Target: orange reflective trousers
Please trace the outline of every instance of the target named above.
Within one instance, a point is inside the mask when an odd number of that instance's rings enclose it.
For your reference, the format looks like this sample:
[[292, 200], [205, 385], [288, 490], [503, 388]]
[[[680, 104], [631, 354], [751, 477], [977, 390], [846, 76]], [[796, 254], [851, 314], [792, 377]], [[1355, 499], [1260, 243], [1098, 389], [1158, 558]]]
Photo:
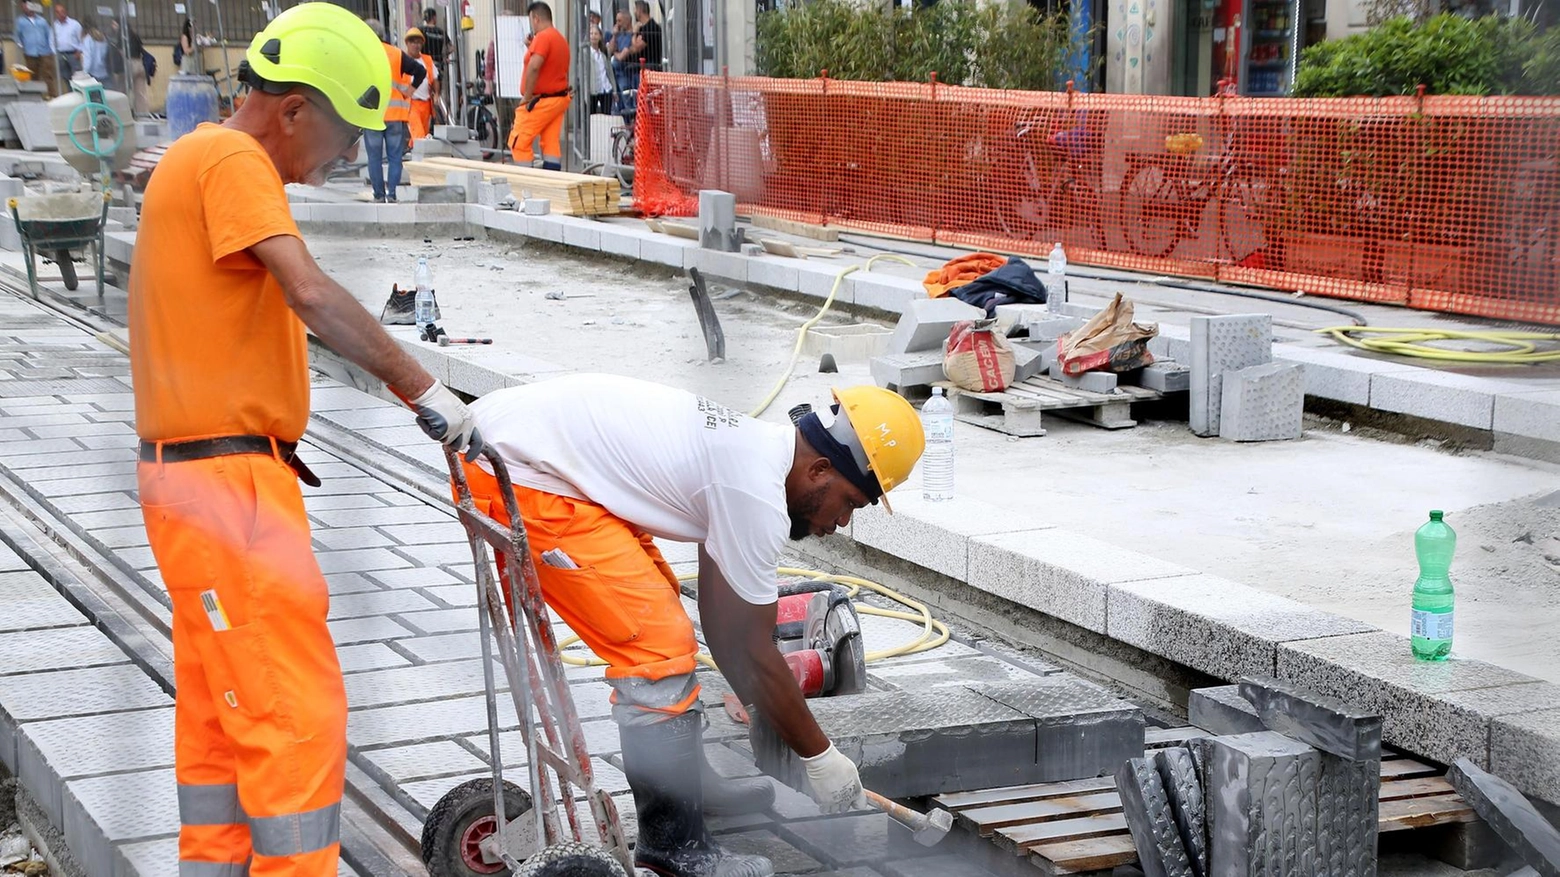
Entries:
[[[651, 724], [698, 707], [698, 687], [694, 681], [698, 646], [690, 620], [681, 603], [680, 584], [649, 535], [614, 515], [599, 505], [517, 486], [514, 490], [545, 601], [597, 656], [609, 664], [605, 676], [614, 689], [614, 718], [625, 724]], [[507, 527], [510, 520], [496, 479], [473, 463], [463, 464], [476, 508]], [[542, 553], [558, 548], [580, 568], [566, 570], [542, 561]], [[507, 600], [512, 590], [502, 556], [498, 564]]]
[[573, 99], [568, 96], [537, 98], [534, 109], [528, 111], [525, 105], [518, 106], [515, 111], [514, 123], [508, 141], [514, 161], [521, 164], [529, 164], [534, 160], [533, 141], [540, 136], [543, 159], [560, 160], [562, 155], [561, 137], [565, 114]]
[[172, 602], [176, 700], [175, 757], [181, 821], [180, 877], [230, 877], [284, 875], [335, 876], [338, 867], [340, 806], [345, 770], [347, 705], [339, 662], [327, 623], [328, 587], [313, 555], [307, 518], [295, 472], [277, 457], [234, 455], [176, 463], [142, 462], [138, 468], [140, 496], [149, 541]]
[[409, 124], [410, 138], [414, 141], [428, 137], [431, 131], [431, 122], [433, 115], [433, 100], [422, 100], [412, 99]]

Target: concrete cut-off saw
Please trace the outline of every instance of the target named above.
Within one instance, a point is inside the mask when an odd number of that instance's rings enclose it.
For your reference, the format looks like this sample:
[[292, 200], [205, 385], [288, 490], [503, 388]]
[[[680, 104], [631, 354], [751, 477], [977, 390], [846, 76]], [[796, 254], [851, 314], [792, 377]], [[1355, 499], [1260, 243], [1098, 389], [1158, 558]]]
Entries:
[[859, 617], [847, 589], [827, 582], [808, 581], [782, 584], [779, 591], [775, 640], [806, 698], [855, 694], [867, 690], [866, 654]]

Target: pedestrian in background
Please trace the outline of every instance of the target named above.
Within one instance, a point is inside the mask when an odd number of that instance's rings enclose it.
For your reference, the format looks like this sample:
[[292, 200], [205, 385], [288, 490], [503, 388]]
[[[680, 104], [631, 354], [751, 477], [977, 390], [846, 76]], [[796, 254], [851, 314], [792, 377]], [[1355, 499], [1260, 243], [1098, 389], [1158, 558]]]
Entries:
[[60, 77], [59, 89], [61, 94], [69, 91], [69, 82], [74, 73], [81, 68], [84, 32], [80, 22], [69, 16], [65, 3], [57, 1], [54, 3], [53, 36]]
[[82, 70], [107, 87], [114, 87], [110, 66], [110, 53], [111, 47], [106, 37], [94, 20], [89, 20], [82, 41]]
[[425, 78], [415, 89], [411, 97], [411, 110], [409, 120], [409, 136], [413, 141], [430, 136], [435, 106], [439, 97], [439, 82], [438, 67], [434, 59], [424, 51], [425, 37], [419, 28], [409, 28], [404, 37], [405, 53], [421, 64], [425, 71]]
[[[619, 10], [615, 16], [615, 24], [611, 44], [612, 60], [617, 89], [621, 98], [635, 87], [637, 74], [630, 60], [635, 31], [633, 22], [627, 10]], [[619, 112], [623, 111], [620, 105]]]
[[587, 57], [591, 74], [591, 90], [588, 113], [593, 114], [609, 114], [612, 110], [614, 87], [614, 79], [611, 69], [611, 56], [600, 25], [593, 25], [589, 31], [589, 43], [587, 47]]
[[515, 111], [514, 123], [508, 142], [515, 163], [529, 166], [534, 158], [533, 141], [540, 137], [544, 170], [561, 170], [562, 147], [561, 138], [564, 116], [572, 101], [569, 83], [569, 46], [553, 23], [552, 9], [547, 3], [536, 0], [527, 9], [532, 35], [524, 60], [520, 104]]
[[23, 54], [25, 63], [35, 79], [45, 83], [48, 95], [51, 99], [59, 94], [52, 27], [42, 15], [42, 5], [37, 2], [27, 2], [22, 5], [22, 10], [15, 23], [13, 38]]
[[396, 203], [398, 189], [401, 182], [403, 160], [408, 147], [412, 96], [427, 76], [422, 64], [388, 41], [383, 25], [378, 20], [370, 19], [366, 23], [381, 41], [391, 81], [391, 91], [384, 117], [384, 130], [365, 130], [363, 134], [366, 150], [369, 176], [375, 202]]
[[190, 74], [200, 74], [196, 57], [195, 44], [192, 21], [186, 17], [183, 23], [179, 40], [174, 53], [174, 63], [181, 73]]

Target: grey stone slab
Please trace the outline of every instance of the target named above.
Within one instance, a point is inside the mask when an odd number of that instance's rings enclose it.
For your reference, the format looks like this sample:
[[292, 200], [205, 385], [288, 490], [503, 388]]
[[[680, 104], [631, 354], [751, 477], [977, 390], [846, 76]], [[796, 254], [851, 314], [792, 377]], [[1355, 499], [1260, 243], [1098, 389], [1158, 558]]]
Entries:
[[869, 864], [891, 860], [926, 856], [930, 850], [918, 844], [906, 834], [891, 832], [891, 819], [885, 814], [879, 812], [781, 824], [778, 833], [821, 861], [836, 867]]
[[129, 449], [117, 450], [84, 450], [75, 446], [70, 450], [56, 453], [42, 452], [49, 445], [47, 441], [36, 442], [32, 452], [18, 454], [6, 453], [6, 466], [14, 470], [25, 471], [41, 469], [73, 471], [77, 468], [91, 464], [135, 462], [135, 453]]
[[1251, 704], [1268, 728], [1338, 757], [1353, 761], [1379, 760], [1381, 753], [1381, 716], [1351, 707], [1343, 700], [1313, 694], [1291, 684], [1276, 680], [1243, 679], [1239, 684], [1240, 695]]
[[1238, 685], [1225, 685], [1191, 690], [1188, 699], [1188, 720], [1191, 725], [1216, 735], [1229, 735], [1259, 732], [1267, 729], [1253, 706], [1240, 695]]
[[371, 592], [383, 590], [382, 586], [360, 573], [349, 572], [347, 573], [336, 573], [325, 577], [329, 592], [332, 596]]
[[1503, 393], [1495, 396], [1492, 428], [1497, 432], [1560, 443], [1560, 389], [1528, 393]]
[[1223, 375], [1223, 382], [1219, 436], [1227, 440], [1249, 442], [1299, 439], [1302, 434], [1304, 395], [1302, 368], [1299, 364], [1271, 362], [1228, 372]]
[[885, 665], [875, 663], [869, 669], [869, 677], [901, 690], [912, 691], [953, 686], [962, 687], [971, 683], [986, 682], [1011, 682], [1036, 678], [1035, 674], [1007, 662], [983, 656], [967, 657]]
[[39, 480], [29, 482], [30, 486], [44, 496], [49, 497], [51, 501], [60, 497], [97, 493], [135, 490], [137, 486], [137, 477], [133, 474], [125, 475], [80, 477]]
[[105, 529], [93, 531], [88, 535], [106, 548], [113, 549], [147, 546], [149, 542], [147, 534], [143, 525]]
[[[480, 660], [390, 668], [351, 674], [345, 679], [349, 707], [355, 708], [424, 701], [480, 693], [484, 690], [483, 674]], [[494, 676], [497, 684], [502, 687], [504, 678], [502, 667], [494, 666]]]
[[41, 439], [65, 438], [76, 439], [88, 436], [107, 436], [122, 437], [122, 440], [114, 443], [108, 447], [122, 447], [128, 450], [134, 447], [134, 430], [127, 424], [119, 422], [76, 424], [61, 426], [41, 426], [31, 428], [30, 432]]
[[421, 588], [421, 591], [446, 607], [469, 607], [473, 608], [477, 606], [477, 592], [475, 586], [471, 584], [463, 584], [438, 587]]
[[1070, 375], [1065, 373], [1053, 376], [1066, 386], [1093, 393], [1107, 394], [1114, 391], [1118, 382], [1118, 376], [1112, 372], [1091, 371], [1078, 375]]
[[341, 410], [382, 408], [387, 409], [399, 409], [399, 407], [355, 388], [339, 385], [317, 386], [310, 388], [310, 411], [315, 412], [336, 411]]
[[960, 321], [985, 319], [984, 311], [952, 297], [919, 299], [909, 302], [903, 312], [888, 343], [887, 354], [899, 354], [939, 349], [946, 341], [953, 326]]
[[29, 565], [7, 545], [0, 544], [0, 571], [24, 571], [30, 569]]
[[311, 515], [321, 511], [336, 510], [382, 508], [385, 504], [371, 494], [341, 494], [317, 495], [305, 493], [305, 507]]
[[407, 590], [380, 590], [333, 596], [330, 602], [330, 618], [334, 620], [347, 618], [422, 611], [437, 608], [433, 603], [415, 591]]
[[717, 743], [706, 743], [704, 747], [706, 760], [718, 775], [729, 778], [737, 778], [757, 776], [760, 772], [753, 760], [746, 754]]
[[[453, 519], [452, 514], [426, 504], [409, 506], [355, 509], [328, 509], [310, 513], [324, 525], [331, 527], [354, 527], [428, 523], [432, 524], [447, 523]], [[341, 493], [368, 493], [381, 487], [378, 482], [369, 481], [369, 490], [348, 490]], [[345, 481], [358, 479], [340, 479]]]
[[[457, 786], [474, 779], [491, 778], [491, 773], [483, 772], [457, 776], [444, 777], [408, 782], [401, 785], [401, 790], [423, 809], [423, 813], [417, 815], [421, 818], [426, 818], [427, 811], [432, 810], [443, 796]], [[524, 782], [522, 777], [509, 777], [510, 782]]]
[[[587, 751], [596, 756], [608, 756], [620, 752], [621, 744], [618, 726], [612, 719], [601, 718], [581, 721], [581, 730], [585, 740]], [[527, 752], [522, 735], [517, 731], [506, 731], [500, 734], [500, 749], [505, 769], [523, 767], [527, 762]], [[490, 760], [489, 739], [485, 734], [469, 737], [466, 741], [478, 754], [479, 759], [485, 764]]]
[[1153, 766], [1158, 773], [1166, 794], [1172, 817], [1186, 853], [1191, 870], [1197, 877], [1206, 877], [1209, 870], [1208, 859], [1206, 802], [1195, 760], [1189, 750], [1183, 747], [1167, 747], [1152, 754]]
[[423, 545], [439, 543], [454, 543], [464, 547], [468, 545], [465, 528], [453, 521], [445, 524], [433, 524], [399, 525], [382, 527], [379, 531], [394, 539], [397, 543], [405, 545]]
[[1259, 733], [1198, 739], [1193, 745], [1201, 750], [1208, 815], [1210, 873], [1217, 875], [1263, 875], [1318, 874], [1316, 791], [1321, 769], [1321, 754], [1310, 747], [1271, 731]]
[[324, 552], [335, 551], [394, 547], [398, 542], [377, 529], [368, 527], [342, 528], [318, 527], [312, 529], [311, 536]]
[[431, 635], [466, 631], [475, 632], [479, 626], [479, 613], [470, 607], [457, 609], [443, 609], [399, 614], [399, 620], [424, 634]]
[[1447, 778], [1458, 792], [1508, 845], [1531, 867], [1544, 877], [1560, 877], [1560, 831], [1533, 807], [1517, 788], [1499, 777], [1487, 773], [1465, 759], [1458, 759], [1448, 773]]
[[1191, 370], [1190, 385], [1189, 419], [1192, 432], [1201, 436], [1219, 435], [1224, 373], [1272, 361], [1272, 317], [1266, 314], [1249, 315], [1193, 316], [1190, 322], [1191, 349], [1187, 364]]
[[87, 623], [87, 619], [68, 601], [37, 574], [30, 571], [13, 571], [0, 574], [0, 600], [4, 600], [5, 612], [0, 617], [0, 632], [35, 630], [50, 628], [71, 627]]
[[407, 559], [385, 549], [370, 548], [353, 550], [319, 552], [315, 555], [321, 570], [327, 574], [342, 572], [365, 572], [380, 569], [403, 568], [413, 565]]
[[1109, 590], [1108, 632], [1111, 637], [1217, 677], [1237, 679], [1246, 675], [1273, 676], [1279, 644], [1284, 642], [1374, 631], [1371, 625], [1331, 613], [1239, 583], [1206, 575], [1113, 584]]
[[776, 874], [796, 874], [817, 872], [822, 867], [822, 863], [798, 849], [769, 830], [753, 830], [722, 835], [719, 843], [726, 849], [739, 854], [761, 855], [770, 860]]
[[370, 670], [409, 666], [411, 661], [382, 643], [374, 642], [341, 647], [337, 647], [337, 653], [343, 672], [348, 674]]
[[165, 708], [31, 722], [18, 740], [18, 779], [56, 825], [63, 825], [63, 781], [111, 773], [171, 767], [173, 762], [173, 708]]
[[1036, 727], [1036, 782], [1049, 782], [1108, 775], [1126, 759], [1143, 753], [1145, 720], [1138, 708], [1103, 689], [1068, 675], [1055, 675], [1017, 682], [973, 684], [967, 688], [1033, 719]]
[[912, 353], [890, 354], [872, 357], [869, 362], [869, 367], [874, 383], [879, 386], [899, 390], [928, 385], [945, 379], [943, 368], [943, 353], [939, 350], [927, 350]]
[[1534, 682], [1530, 677], [1483, 662], [1455, 658], [1439, 662], [1424, 662], [1413, 659], [1408, 638], [1388, 633], [1366, 633], [1281, 644], [1279, 651], [1277, 676], [1323, 696], [1347, 700], [1358, 709], [1382, 714], [1384, 741], [1418, 755], [1446, 763], [1466, 755], [1477, 764], [1487, 764], [1490, 717], [1446, 699], [1448, 693]]
[[1108, 542], [1061, 530], [1040, 530], [970, 538], [969, 543], [969, 571], [967, 581], [972, 586], [1098, 633], [1106, 633], [1107, 591], [1112, 584], [1189, 575], [1195, 571], [1122, 548]]
[[972, 497], [960, 496], [948, 502], [935, 502], [924, 499], [920, 492], [912, 490], [896, 494], [894, 500], [895, 514], [889, 515], [878, 506], [869, 506], [857, 512], [852, 519], [852, 538], [859, 543], [885, 552], [960, 581], [965, 581], [968, 575], [969, 542], [972, 537], [1046, 528], [1050, 524], [1024, 515], [1016, 514]]
[[469, 571], [472, 567], [471, 549], [463, 538], [460, 542], [426, 545], [407, 545], [396, 549], [397, 553], [410, 558], [420, 565], [429, 567], [448, 566], [464, 569]]
[[156, 770], [74, 780], [67, 785], [64, 796], [63, 829], [66, 842], [72, 855], [89, 874], [114, 875], [117, 844], [175, 835], [180, 827], [173, 770]]
[[125, 507], [101, 511], [77, 513], [71, 515], [71, 523], [89, 531], [113, 528], [140, 527], [144, 530], [144, 520], [142, 511], [137, 507]]
[[1295, 344], [1275, 345], [1275, 360], [1298, 363], [1303, 366], [1304, 388], [1306, 395], [1362, 406], [1370, 405], [1370, 389], [1373, 376], [1382, 372], [1403, 371], [1409, 368], [1399, 362], [1386, 362], [1354, 355], [1350, 352], [1319, 348], [1302, 347]]
[[63, 514], [72, 515], [80, 513], [116, 509], [139, 509], [139, 504], [133, 494], [122, 492], [105, 492], [99, 493], [56, 498], [50, 502], [54, 508]]
[[[431, 589], [460, 584], [460, 579], [440, 569], [425, 567], [412, 567], [408, 568], [369, 571], [367, 575], [386, 587], [399, 589], [408, 588]], [[461, 585], [471, 591], [472, 601], [468, 605], [474, 605], [475, 594], [474, 585]]]
[[1190, 369], [1182, 364], [1171, 361], [1160, 361], [1152, 364], [1143, 369], [1140, 379], [1140, 386], [1163, 393], [1190, 392]]
[[413, 631], [387, 617], [365, 617], [328, 622], [328, 626], [334, 640], [338, 646], [368, 642], [390, 640], [415, 636]]
[[124, 663], [128, 661], [127, 656], [101, 632], [89, 625], [56, 629], [0, 633], [0, 675], [22, 674], [46, 670], [65, 669]]
[[1379, 755], [1361, 760], [1344, 759], [1330, 753], [1321, 752], [1321, 769], [1316, 796], [1318, 841], [1316, 854], [1321, 873], [1343, 877], [1375, 877], [1378, 867], [1379, 802], [1381, 777]]
[[1159, 774], [1153, 765], [1143, 758], [1129, 758], [1116, 770], [1115, 777], [1125, 819], [1138, 852], [1140, 866], [1147, 877], [1193, 877], [1192, 865], [1171, 810], [1168, 795]]
[[485, 770], [485, 762], [457, 743], [449, 740], [367, 751], [361, 756], [397, 783], [450, 775], [463, 775]]
[[136, 665], [122, 664], [100, 667], [0, 676], [0, 717], [7, 716], [18, 722], [133, 710], [172, 705], [172, 699]]
[[482, 648], [479, 637], [473, 632], [456, 633], [414, 637], [401, 642], [399, 645], [422, 662], [442, 662], [471, 659], [480, 656]]
[[1409, 371], [1376, 374], [1372, 377], [1370, 407], [1378, 410], [1406, 414], [1486, 430], [1493, 427], [1495, 397], [1504, 391], [1516, 391], [1524, 388], [1519, 384], [1426, 369], [1416, 369]]
[[123, 870], [116, 873], [130, 877], [178, 877], [178, 841], [177, 836], [152, 840], [121, 844], [116, 849], [118, 866]]
[[[349, 713], [348, 738], [355, 746], [366, 747], [425, 742], [484, 733], [488, 727], [485, 697], [474, 696], [419, 703], [353, 710]], [[500, 721], [502, 728], [515, 728], [517, 723], [512, 701], [507, 697], [499, 697], [498, 701]]]
[[1490, 741], [1491, 769], [1513, 782], [1526, 793], [1551, 802], [1560, 801], [1560, 709], [1501, 717], [1492, 720]]
[[[815, 699], [808, 704], [821, 729], [841, 752], [858, 764], [864, 785], [888, 797], [909, 797], [1038, 781], [1035, 720], [976, 692], [949, 688], [923, 692], [869, 692], [849, 697]], [[757, 763], [765, 772], [798, 790], [808, 787], [801, 762], [760, 713], [752, 716], [751, 738]]]

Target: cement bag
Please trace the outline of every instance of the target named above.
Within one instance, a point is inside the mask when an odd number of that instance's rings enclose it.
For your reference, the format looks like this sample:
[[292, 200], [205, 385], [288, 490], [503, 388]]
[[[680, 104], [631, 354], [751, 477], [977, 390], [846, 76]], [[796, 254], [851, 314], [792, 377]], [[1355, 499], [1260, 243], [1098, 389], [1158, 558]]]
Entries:
[[977, 321], [961, 321], [953, 327], [944, 350], [944, 372], [946, 377], [960, 388], [977, 392], [999, 392], [1006, 389], [1014, 380], [1016, 367], [1013, 350], [1004, 333], [998, 329], [996, 319]]
[[1133, 322], [1134, 305], [1117, 293], [1110, 304], [1078, 329], [1058, 340], [1058, 363], [1065, 374], [1074, 376], [1090, 371], [1124, 372], [1141, 368], [1156, 361], [1146, 347], [1149, 339], [1158, 335], [1158, 324], [1138, 324]]

